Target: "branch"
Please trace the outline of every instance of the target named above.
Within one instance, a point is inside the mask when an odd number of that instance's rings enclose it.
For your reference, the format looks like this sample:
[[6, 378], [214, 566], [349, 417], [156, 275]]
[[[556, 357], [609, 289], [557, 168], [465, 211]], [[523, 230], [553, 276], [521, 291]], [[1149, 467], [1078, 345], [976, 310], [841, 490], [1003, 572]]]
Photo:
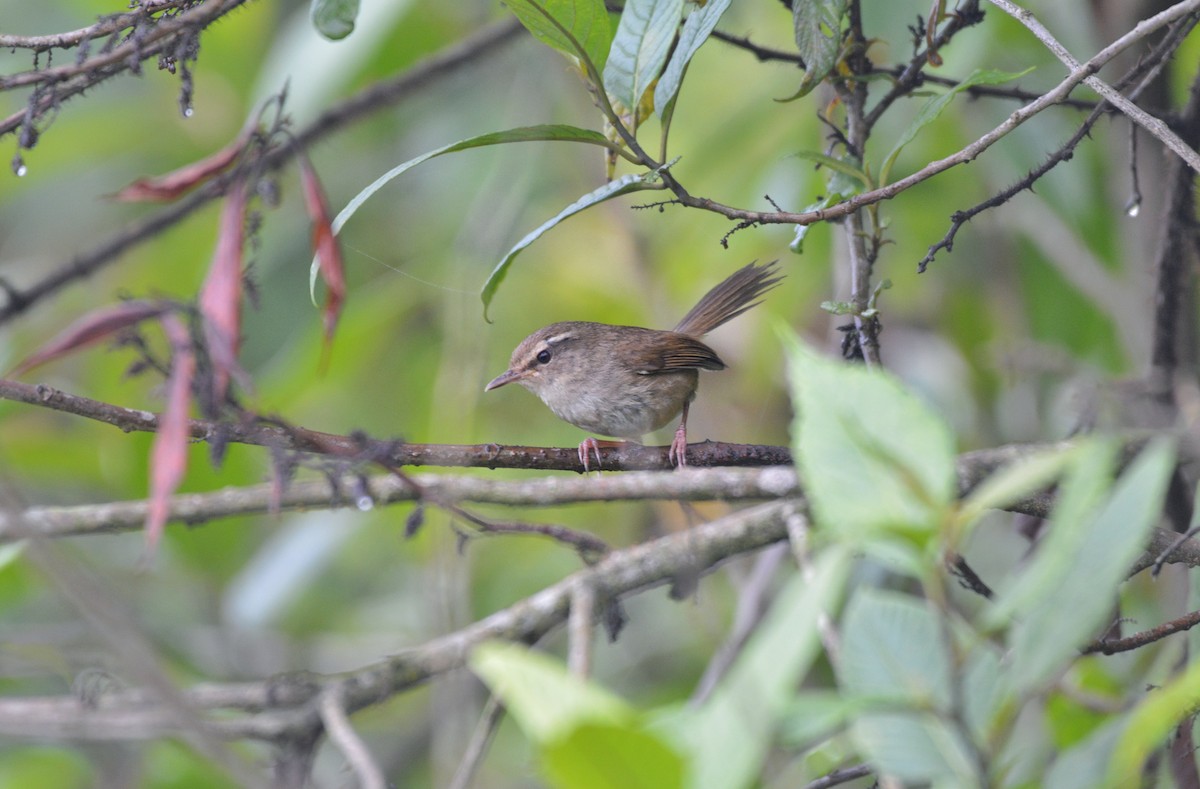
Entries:
[[119, 32], [156, 13], [175, 9], [194, 4], [195, 0], [142, 0], [133, 11], [107, 16], [91, 26], [63, 33], [39, 36], [23, 36], [8, 34], [0, 34], [0, 49], [29, 49], [39, 52], [55, 49], [67, 49], [75, 47], [85, 42]]
[[[1095, 69], [1088, 69], [1088, 74], [1083, 81], [1111, 104], [1165, 145], [1185, 161], [1193, 171], [1200, 172], [1200, 155], [1169, 128], [1166, 123], [1141, 109], [1106, 83], [1094, 75]], [[1009, 0], [988, 0], [1024, 25], [1065, 65], [1075, 73], [1084, 68], [1061, 43], [1057, 41], [1029, 10], [1018, 7]], [[1185, 0], [1167, 11], [1181, 10], [1183, 14], [1192, 13], [1200, 9], [1200, 0]], [[1134, 36], [1149, 20], [1140, 23], [1120, 40]]]
[[1098, 654], [1110, 655], [1133, 650], [1162, 639], [1175, 633], [1185, 631], [1200, 623], [1200, 611], [1193, 611], [1181, 617], [1158, 626], [1121, 639], [1102, 639], [1091, 643], [1082, 650], [1083, 654]]
[[[362, 118], [393, 105], [438, 79], [484, 56], [516, 36], [522, 28], [515, 18], [490, 26], [424, 59], [394, 79], [374, 84], [328, 110], [295, 135], [298, 145], [287, 145], [271, 151], [259, 162], [266, 172], [279, 170], [294, 157], [298, 148], [305, 148]], [[79, 279], [86, 277], [118, 259], [123, 253], [184, 219], [213, 200], [222, 197], [233, 178], [226, 178], [212, 182], [178, 203], [128, 225], [93, 249], [60, 266], [41, 280], [26, 288], [2, 287], [8, 300], [0, 310], [0, 325], [11, 320], [42, 298]]]
[[682, 190], [676, 191], [677, 202], [685, 206], [707, 210], [731, 219], [752, 224], [788, 224], [805, 225], [842, 218], [863, 207], [887, 200], [953, 167], [970, 162], [1028, 120], [1048, 108], [1065, 101], [1073, 89], [1123, 51], [1161, 28], [1190, 13], [1200, 6], [1200, 0], [1188, 0], [1142, 21], [1129, 33], [1119, 38], [1073, 71], [1054, 88], [1030, 103], [1016, 110], [998, 126], [952, 155], [930, 163], [906, 177], [879, 188], [858, 194], [843, 202], [823, 209], [799, 213], [751, 211], [730, 206], [705, 198], [695, 197]]
[[[279, 420], [222, 422], [194, 419], [189, 422], [189, 437], [209, 443], [240, 443], [360, 461], [381, 460], [392, 466], [429, 466], [503, 468], [584, 471], [576, 449], [533, 448], [492, 444], [459, 446], [394, 442], [386, 446], [382, 459], [365, 436], [342, 436], [289, 425]], [[150, 411], [130, 409], [64, 392], [42, 384], [34, 385], [0, 378], [0, 400], [11, 400], [63, 412], [110, 424], [126, 432], [157, 432], [160, 416]], [[786, 465], [791, 463], [790, 451], [782, 447], [730, 444], [719, 442], [689, 444], [689, 463], [699, 466], [726, 465], [759, 466]], [[600, 448], [601, 468], [611, 471], [673, 468], [667, 457], [668, 447], [649, 447], [632, 444]]]
[[[198, 686], [180, 693], [194, 710], [225, 711], [206, 718], [206, 729], [227, 738], [249, 738], [278, 742], [311, 735], [321, 725], [317, 705], [325, 693], [337, 693], [347, 714], [378, 703], [442, 674], [462, 668], [473, 647], [489, 639], [532, 642], [564, 623], [576, 585], [589, 583], [599, 600], [614, 600], [668, 583], [682, 574], [706, 573], [735, 555], [756, 551], [786, 537], [784, 518], [797, 507], [794, 502], [780, 501], [747, 509], [683, 532], [614, 552], [595, 565], [464, 628], [355, 671], [332, 675], [285, 676], [264, 682]], [[142, 690], [102, 695], [89, 707], [74, 697], [0, 698], [0, 736], [25, 740], [60, 739], [106, 741], [157, 739], [177, 732], [175, 719]]]

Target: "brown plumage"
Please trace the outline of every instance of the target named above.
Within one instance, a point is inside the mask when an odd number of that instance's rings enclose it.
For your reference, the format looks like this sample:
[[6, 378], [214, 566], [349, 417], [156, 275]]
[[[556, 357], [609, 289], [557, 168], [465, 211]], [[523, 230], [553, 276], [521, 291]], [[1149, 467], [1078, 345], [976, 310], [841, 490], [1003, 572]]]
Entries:
[[[525, 338], [512, 353], [509, 369], [487, 384], [485, 392], [515, 381], [534, 393], [560, 418], [590, 432], [634, 441], [663, 426], [682, 412], [683, 417], [669, 451], [672, 462], [686, 466], [686, 411], [697, 391], [699, 370], [723, 370], [726, 364], [699, 338], [761, 302], [757, 300], [782, 280], [773, 262], [761, 266], [751, 263], [735, 272], [704, 295], [672, 331], [588, 322], [561, 322], [544, 327]], [[588, 438], [580, 446], [580, 459], [585, 469], [589, 467], [588, 452], [594, 452], [599, 461], [596, 439]]]

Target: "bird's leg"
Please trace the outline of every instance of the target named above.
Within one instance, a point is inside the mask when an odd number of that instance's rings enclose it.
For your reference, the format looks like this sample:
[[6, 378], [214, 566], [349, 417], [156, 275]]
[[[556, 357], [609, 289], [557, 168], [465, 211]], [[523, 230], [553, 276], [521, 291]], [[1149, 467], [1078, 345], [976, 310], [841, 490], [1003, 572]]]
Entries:
[[597, 471], [599, 472], [601, 463], [601, 459], [599, 451], [599, 443], [595, 437], [588, 437], [578, 445], [578, 456], [585, 473], [590, 472], [589, 452], [595, 455], [597, 466]]
[[601, 447], [608, 448], [617, 448], [637, 443], [629, 440], [608, 440], [589, 437], [578, 445], [578, 456], [585, 473], [591, 471], [589, 456], [594, 456], [597, 464], [597, 472], [600, 473], [601, 457], [599, 451]]
[[669, 462], [677, 467], [683, 467], [687, 465], [686, 454], [687, 447], [686, 428], [686, 422], [688, 413], [689, 403], [685, 403], [683, 407], [681, 420], [680, 424], [675, 432], [668, 454]]

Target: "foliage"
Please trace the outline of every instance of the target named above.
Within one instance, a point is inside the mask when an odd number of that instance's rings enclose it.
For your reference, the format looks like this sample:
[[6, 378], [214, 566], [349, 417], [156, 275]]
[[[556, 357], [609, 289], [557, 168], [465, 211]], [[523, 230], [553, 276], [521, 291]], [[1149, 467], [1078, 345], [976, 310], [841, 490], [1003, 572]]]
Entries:
[[[842, 0], [736, 3], [712, 0], [508, 0], [498, 2], [209, 0], [145, 7], [95, 0], [43, 4], [0, 0], [0, 136], [14, 152], [0, 191], [0, 406], [0, 785], [249, 785], [272, 762], [276, 779], [442, 786], [467, 777], [477, 786], [710, 787], [903, 784], [949, 787], [1188, 785], [1197, 682], [1192, 620], [1178, 609], [1192, 553], [1169, 557], [1156, 584], [1144, 580], [1195, 481], [1192, 178], [1165, 151], [1167, 133], [1199, 148], [1197, 4], [1027, 3], [1028, 16], [968, 0], [954, 9]], [[754, 311], [708, 338], [731, 369], [703, 378], [688, 434], [779, 446], [693, 445], [736, 457], [790, 452], [792, 467], [532, 477], [529, 468], [572, 470], [579, 433], [518, 392], [481, 393], [521, 336], [567, 318], [666, 328], [722, 276], [751, 260], [779, 260], [787, 278]], [[1083, 80], [1100, 77], [1171, 123], [1171, 132], [1101, 105]], [[1045, 30], [1083, 62], [1150, 16], [1120, 57], [1068, 75]], [[439, 450], [483, 471], [416, 474]], [[96, 25], [90, 41], [29, 38]], [[655, 466], [634, 448], [604, 458]], [[590, 643], [599, 623], [614, 640]]]

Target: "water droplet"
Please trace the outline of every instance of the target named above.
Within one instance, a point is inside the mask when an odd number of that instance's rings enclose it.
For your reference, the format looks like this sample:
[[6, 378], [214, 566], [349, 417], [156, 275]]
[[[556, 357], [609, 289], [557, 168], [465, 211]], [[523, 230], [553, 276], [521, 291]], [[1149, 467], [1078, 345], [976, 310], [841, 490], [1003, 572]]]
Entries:
[[12, 170], [17, 177], [21, 177], [25, 176], [27, 172], [27, 168], [21, 156], [18, 154], [14, 156], [11, 164]]
[[27, 173], [27, 168], [23, 163], [16, 168], [15, 174], [19, 177], [24, 177]]
[[1136, 218], [1140, 212], [1140, 202], [1131, 202], [1126, 208], [1126, 215], [1132, 218]]
[[189, 118], [193, 116], [194, 112], [193, 108], [190, 106], [184, 108], [183, 112], [184, 118]]
[[363, 495], [358, 496], [355, 503], [358, 509], [363, 512], [368, 512], [374, 509], [374, 500], [368, 495]]

